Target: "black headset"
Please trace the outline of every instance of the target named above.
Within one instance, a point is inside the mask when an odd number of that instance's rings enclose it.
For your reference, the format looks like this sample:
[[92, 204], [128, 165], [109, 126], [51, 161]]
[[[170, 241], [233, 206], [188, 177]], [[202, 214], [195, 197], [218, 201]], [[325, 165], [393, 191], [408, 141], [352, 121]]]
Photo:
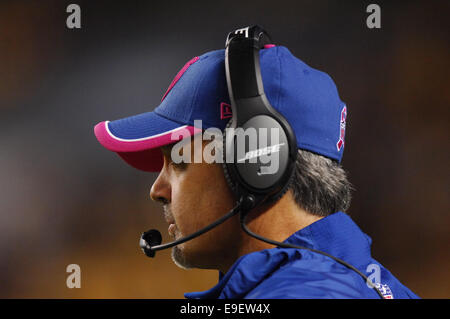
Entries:
[[[288, 189], [293, 178], [298, 150], [296, 137], [291, 127], [285, 118], [273, 108], [265, 95], [261, 74], [259, 54], [261, 49], [267, 44], [271, 44], [270, 38], [266, 31], [257, 25], [239, 29], [229, 33], [226, 40], [225, 59], [225, 67], [228, 89], [232, 110], [232, 118], [227, 125], [223, 135], [223, 162], [224, 174], [228, 183], [237, 199], [237, 203], [233, 209], [211, 224], [190, 235], [166, 244], [161, 244], [162, 238], [161, 233], [154, 229], [144, 232], [140, 239], [140, 247], [148, 257], [154, 257], [156, 251], [172, 247], [193, 239], [214, 228], [233, 216], [240, 214], [240, 221], [243, 231], [254, 238], [279, 247], [288, 248], [303, 249], [324, 255], [332, 259], [359, 274], [376, 292], [384, 300], [383, 293], [358, 269], [344, 261], [325, 252], [302, 246], [279, 242], [266, 238], [251, 231], [246, 225], [246, 218], [249, 211], [259, 205], [276, 201], [284, 195]], [[272, 159], [277, 157], [278, 163], [275, 171], [268, 172], [261, 158], [269, 153], [274, 153]], [[255, 134], [253, 141], [249, 138], [240, 136], [239, 129], [242, 129], [241, 133], [249, 129]]]
[[[293, 130], [285, 118], [273, 108], [265, 95], [260, 67], [260, 51], [266, 45], [271, 43], [270, 37], [262, 28], [256, 25], [236, 30], [228, 34], [225, 46], [225, 70], [232, 111], [232, 117], [225, 130], [223, 137], [224, 144], [223, 161], [224, 173], [229, 185], [238, 199], [242, 199], [244, 207], [250, 209], [264, 202], [272, 202], [278, 199], [287, 191], [293, 176], [298, 150], [296, 137]], [[268, 164], [261, 162], [261, 155], [270, 155], [272, 160], [276, 159], [276, 169], [268, 172]], [[254, 133], [249, 137], [244, 136], [246, 132]]]

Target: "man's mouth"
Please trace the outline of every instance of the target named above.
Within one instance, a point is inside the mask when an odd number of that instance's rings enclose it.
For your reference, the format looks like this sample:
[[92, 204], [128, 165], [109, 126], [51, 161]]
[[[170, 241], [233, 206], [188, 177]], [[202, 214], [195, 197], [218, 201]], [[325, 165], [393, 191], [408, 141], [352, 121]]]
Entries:
[[168, 206], [164, 205], [163, 208], [164, 212], [164, 216], [166, 221], [169, 225], [168, 230], [169, 235], [173, 237], [175, 237], [175, 233], [176, 227], [174, 219], [172, 214]]
[[175, 237], [175, 235], [176, 225], [174, 223], [170, 223], [170, 224], [168, 228], [168, 232], [171, 237]]

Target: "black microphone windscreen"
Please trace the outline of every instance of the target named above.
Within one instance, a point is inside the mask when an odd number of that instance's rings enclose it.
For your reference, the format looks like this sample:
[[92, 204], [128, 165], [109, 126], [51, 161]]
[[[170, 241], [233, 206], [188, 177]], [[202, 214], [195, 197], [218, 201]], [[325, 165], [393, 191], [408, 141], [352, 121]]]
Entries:
[[160, 245], [162, 241], [162, 237], [160, 232], [158, 230], [154, 229], [144, 232], [143, 237], [143, 239], [151, 246]]
[[162, 241], [162, 237], [160, 232], [157, 230], [153, 229], [143, 233], [140, 240], [140, 246], [144, 253], [149, 257], [154, 257], [155, 255], [155, 251], [151, 250], [152, 245], [153, 246], [160, 245]]

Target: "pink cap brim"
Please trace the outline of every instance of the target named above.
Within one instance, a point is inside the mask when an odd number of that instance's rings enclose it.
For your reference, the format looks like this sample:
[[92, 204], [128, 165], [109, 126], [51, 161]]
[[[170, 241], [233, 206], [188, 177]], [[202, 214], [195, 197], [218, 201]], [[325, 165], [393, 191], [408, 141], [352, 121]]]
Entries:
[[111, 151], [115, 152], [132, 167], [149, 172], [156, 172], [160, 171], [163, 165], [163, 159], [160, 147], [174, 143], [185, 138], [194, 135], [202, 130], [193, 126], [184, 125], [171, 130], [153, 135], [135, 139], [125, 139], [114, 136], [108, 128], [108, 120], [97, 124], [94, 129], [95, 136], [102, 146]]

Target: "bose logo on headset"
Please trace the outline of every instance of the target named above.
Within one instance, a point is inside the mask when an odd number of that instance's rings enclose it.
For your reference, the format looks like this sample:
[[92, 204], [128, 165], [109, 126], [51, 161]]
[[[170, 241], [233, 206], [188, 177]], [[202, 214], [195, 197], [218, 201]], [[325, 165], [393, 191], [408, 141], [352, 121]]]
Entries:
[[280, 151], [280, 146], [282, 146], [286, 144], [284, 143], [279, 143], [281, 144], [277, 144], [259, 149], [247, 152], [244, 158], [239, 159], [238, 162], [240, 162], [254, 158], [256, 158], [263, 155], [269, 155], [273, 153], [276, 153]]

